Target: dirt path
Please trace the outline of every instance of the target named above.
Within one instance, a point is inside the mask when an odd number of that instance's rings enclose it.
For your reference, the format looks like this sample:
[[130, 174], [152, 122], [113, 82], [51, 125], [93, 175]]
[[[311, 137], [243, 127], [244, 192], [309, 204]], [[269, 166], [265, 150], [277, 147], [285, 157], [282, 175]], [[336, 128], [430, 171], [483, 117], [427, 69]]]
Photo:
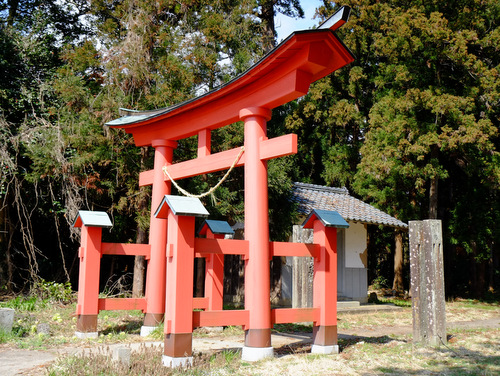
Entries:
[[[9, 348], [5, 346], [0, 346], [0, 375], [4, 376], [27, 375], [40, 375], [47, 366], [58, 357], [85, 351], [80, 347], [68, 347], [49, 350], [45, 351], [18, 349]], [[385, 326], [371, 329], [364, 329], [360, 328], [349, 330], [340, 330], [339, 338], [349, 339], [358, 338], [374, 338], [395, 335], [410, 335], [412, 331], [412, 326], [399, 326], [389, 327]], [[204, 337], [202, 338], [193, 338], [193, 351], [197, 352], [212, 351], [234, 348], [241, 348], [244, 343], [243, 337]], [[276, 348], [297, 343], [311, 343], [313, 334], [307, 333], [279, 333], [272, 335], [272, 344]], [[500, 318], [473, 321], [447, 322], [448, 329], [461, 328], [466, 329], [487, 328], [500, 328]], [[109, 348], [128, 346], [133, 349], [145, 344], [143, 342], [134, 343], [110, 345]], [[162, 342], [151, 342], [146, 344], [160, 347]]]

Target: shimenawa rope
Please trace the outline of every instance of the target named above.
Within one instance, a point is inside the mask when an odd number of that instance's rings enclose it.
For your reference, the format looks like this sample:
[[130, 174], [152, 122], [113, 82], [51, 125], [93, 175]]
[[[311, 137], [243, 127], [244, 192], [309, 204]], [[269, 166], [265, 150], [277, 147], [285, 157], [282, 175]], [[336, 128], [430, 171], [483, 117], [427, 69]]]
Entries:
[[242, 155], [244, 151], [244, 147], [242, 146], [240, 151], [230, 168], [218, 183], [208, 191], [204, 193], [197, 195], [192, 194], [188, 192], [178, 185], [178, 183], [174, 180], [170, 174], [166, 165], [162, 169], [164, 173], [181, 193], [188, 197], [201, 198], [206, 196], [214, 192], [227, 178], [238, 162]]

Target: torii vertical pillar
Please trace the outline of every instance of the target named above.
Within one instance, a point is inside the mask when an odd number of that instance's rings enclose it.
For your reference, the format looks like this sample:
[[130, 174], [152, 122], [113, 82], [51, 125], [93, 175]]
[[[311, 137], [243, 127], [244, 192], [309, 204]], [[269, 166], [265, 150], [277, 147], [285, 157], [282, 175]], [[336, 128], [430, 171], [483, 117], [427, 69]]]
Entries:
[[244, 122], [244, 130], [245, 164], [244, 168], [245, 180], [245, 239], [249, 244], [249, 256], [245, 263], [245, 307], [249, 312], [249, 321], [248, 326], [245, 330], [245, 345], [242, 352], [242, 360], [254, 361], [273, 356], [273, 349], [271, 345], [271, 316], [270, 293], [270, 276], [269, 265], [270, 259], [269, 244], [268, 192], [267, 169], [267, 162], [261, 159], [260, 148], [262, 141], [267, 140], [267, 122], [271, 117], [271, 111], [266, 108], [244, 108], [240, 112], [240, 117]]
[[154, 178], [152, 188], [151, 212], [150, 223], [149, 243], [151, 246], [150, 258], [148, 262], [146, 281], [146, 310], [143, 325], [141, 329], [141, 336], [147, 336], [163, 321], [165, 309], [165, 289], [166, 267], [165, 252], [167, 241], [167, 220], [163, 218], [158, 218], [154, 216], [154, 212], [159, 206], [164, 196], [170, 194], [171, 190], [171, 183], [165, 180], [162, 168], [166, 165], [171, 165], [173, 158], [173, 151], [177, 146], [177, 142], [166, 140], [152, 140], [152, 145], [155, 149], [154, 164]]

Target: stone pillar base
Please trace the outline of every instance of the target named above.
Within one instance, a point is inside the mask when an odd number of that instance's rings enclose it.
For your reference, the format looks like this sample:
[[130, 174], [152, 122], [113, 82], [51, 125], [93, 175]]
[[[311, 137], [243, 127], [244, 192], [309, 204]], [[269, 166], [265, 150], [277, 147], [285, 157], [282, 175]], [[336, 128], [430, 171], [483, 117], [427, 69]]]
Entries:
[[158, 328], [157, 326], [143, 326], [145, 325], [141, 326], [140, 335], [142, 337], [146, 337], [150, 335], [154, 330]]
[[186, 357], [173, 357], [165, 355], [163, 355], [162, 358], [162, 364], [167, 367], [174, 368], [192, 366], [193, 364], [193, 358], [192, 356]]
[[97, 338], [98, 336], [98, 332], [81, 332], [75, 331], [75, 336], [78, 338], [82, 339], [93, 338]]
[[274, 351], [273, 347], [267, 347], [261, 348], [244, 346], [242, 349], [242, 360], [245, 361], [251, 361], [249, 362], [257, 361], [268, 358], [272, 358], [274, 355]]
[[311, 354], [319, 354], [323, 355], [328, 354], [338, 354], [339, 352], [339, 346], [337, 345], [325, 346], [319, 345], [315, 345], [313, 344], [311, 348]]

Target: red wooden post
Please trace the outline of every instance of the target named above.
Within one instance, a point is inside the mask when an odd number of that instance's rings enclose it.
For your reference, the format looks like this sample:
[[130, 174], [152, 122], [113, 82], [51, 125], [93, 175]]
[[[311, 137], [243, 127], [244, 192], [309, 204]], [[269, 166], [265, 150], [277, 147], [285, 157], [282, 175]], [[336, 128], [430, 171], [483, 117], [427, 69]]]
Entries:
[[[205, 297], [209, 297], [208, 310], [223, 310], [223, 288], [224, 266], [224, 255], [211, 254], [206, 257], [205, 288]], [[206, 237], [209, 239], [224, 239], [225, 235], [223, 234], [215, 234], [209, 229], [207, 229]]]
[[80, 255], [80, 266], [77, 307], [77, 328], [75, 335], [79, 338], [84, 338], [97, 337], [98, 334], [97, 329], [98, 301], [99, 287], [100, 261], [101, 257], [100, 250], [101, 244], [102, 228], [82, 226]]
[[77, 323], [75, 335], [80, 338], [97, 337], [97, 316], [99, 312], [98, 302], [101, 252], [102, 227], [111, 227], [112, 224], [108, 216], [105, 212], [100, 212], [80, 211], [74, 223], [74, 227], [81, 227], [81, 246], [79, 250], [80, 263], [78, 293], [77, 308], [76, 312], [77, 316]]
[[319, 245], [319, 251], [314, 260], [313, 293], [313, 308], [319, 311], [316, 319], [313, 324], [313, 345], [310, 352], [322, 354], [338, 353], [337, 330], [337, 228], [345, 228], [349, 227], [348, 223], [335, 211], [313, 210], [302, 226], [305, 228], [313, 228], [314, 234], [314, 243]]
[[267, 168], [267, 162], [261, 159], [260, 148], [261, 142], [267, 139], [267, 128], [266, 123], [271, 117], [271, 111], [266, 108], [247, 108], [240, 111], [240, 117], [245, 123], [244, 129], [245, 163], [244, 169], [245, 177], [245, 238], [249, 243], [249, 256], [245, 264], [245, 307], [249, 312], [249, 326], [245, 330], [245, 344], [242, 354], [242, 359], [251, 361], [273, 356], [273, 349], [271, 345], [271, 308], [270, 304], [269, 237]]
[[184, 366], [192, 363], [193, 300], [194, 255], [195, 233], [195, 216], [207, 216], [208, 213], [199, 199], [166, 195], [155, 214], [158, 219], [168, 217], [168, 241], [166, 249], [167, 270], [166, 275], [166, 299], [167, 303], [165, 311], [164, 334], [164, 346], [163, 365], [173, 367]]
[[174, 367], [188, 363], [192, 363], [193, 299], [194, 249], [194, 217], [189, 216], [175, 216], [171, 210], [168, 217], [167, 274], [166, 283], [168, 287], [166, 293], [167, 304], [165, 313], [164, 336], [164, 349], [163, 364]]
[[319, 308], [319, 316], [318, 321], [314, 323], [313, 332], [314, 343], [311, 349], [311, 353], [338, 353], [337, 330], [337, 228], [333, 227], [325, 227], [320, 220], [314, 220], [314, 242], [321, 245], [319, 257], [314, 259], [313, 296], [313, 308]]
[[[151, 212], [149, 242], [151, 246], [150, 258], [148, 262], [145, 293], [146, 299], [146, 310], [143, 325], [141, 329], [141, 336], [146, 336], [154, 330], [163, 319], [165, 310], [165, 274], [166, 270], [165, 251], [167, 240], [167, 224], [165, 219], [155, 217], [153, 209]], [[154, 167], [154, 177], [152, 189], [152, 208], [157, 208], [165, 195], [170, 194], [171, 189], [171, 185], [170, 181], [165, 181], [164, 174], [162, 168], [166, 165], [171, 165], [173, 157], [173, 150], [178, 146], [176, 142], [165, 140], [153, 140], [151, 145], [155, 148]]]

